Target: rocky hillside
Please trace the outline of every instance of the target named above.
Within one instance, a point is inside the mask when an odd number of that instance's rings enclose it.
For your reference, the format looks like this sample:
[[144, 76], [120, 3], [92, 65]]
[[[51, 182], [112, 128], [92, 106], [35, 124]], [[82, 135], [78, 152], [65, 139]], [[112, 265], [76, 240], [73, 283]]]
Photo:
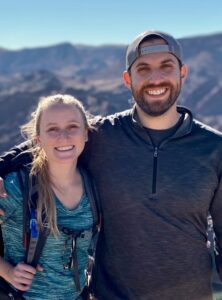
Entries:
[[[130, 94], [122, 82], [122, 71], [124, 70], [126, 45], [109, 45], [97, 47], [78, 45], [72, 45], [67, 43], [49, 47], [11, 51], [0, 48], [0, 122], [0, 151], [2, 152], [22, 140], [18, 129], [26, 120], [40, 96], [44, 96], [56, 93], [69, 93], [82, 100], [86, 107], [91, 113], [104, 115], [128, 108], [131, 104]], [[222, 130], [222, 33], [219, 34], [182, 39], [181, 41], [184, 51], [184, 58], [189, 68], [189, 75], [180, 98], [181, 104], [190, 107], [199, 118]]]

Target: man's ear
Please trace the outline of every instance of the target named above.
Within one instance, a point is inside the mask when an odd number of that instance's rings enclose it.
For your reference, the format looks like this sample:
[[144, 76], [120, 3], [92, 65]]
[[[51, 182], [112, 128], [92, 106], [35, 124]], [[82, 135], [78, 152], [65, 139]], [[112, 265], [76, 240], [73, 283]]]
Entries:
[[123, 79], [125, 86], [129, 89], [131, 89], [131, 78], [129, 72], [125, 70], [123, 73]]
[[180, 70], [181, 73], [181, 77], [183, 83], [186, 78], [188, 73], [188, 70], [187, 65], [183, 64], [181, 67], [181, 72]]

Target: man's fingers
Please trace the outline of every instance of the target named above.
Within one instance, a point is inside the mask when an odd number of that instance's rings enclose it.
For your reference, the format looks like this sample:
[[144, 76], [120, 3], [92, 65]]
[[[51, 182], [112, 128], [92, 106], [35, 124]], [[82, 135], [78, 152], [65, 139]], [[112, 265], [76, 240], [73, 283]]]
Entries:
[[7, 197], [7, 194], [4, 188], [4, 182], [2, 178], [0, 176], [0, 197], [5, 198]]

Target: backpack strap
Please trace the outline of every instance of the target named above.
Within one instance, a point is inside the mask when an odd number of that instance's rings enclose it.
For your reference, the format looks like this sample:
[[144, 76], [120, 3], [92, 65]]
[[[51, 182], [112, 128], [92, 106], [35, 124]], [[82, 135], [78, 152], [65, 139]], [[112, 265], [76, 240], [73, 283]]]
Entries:
[[[36, 211], [37, 197], [38, 197], [37, 190], [37, 185], [34, 181], [30, 190], [29, 167], [21, 167], [17, 172], [20, 186], [23, 197], [23, 242], [26, 253], [25, 262], [31, 266], [36, 267], [38, 263], [40, 257], [48, 235], [49, 231], [46, 227], [38, 233], [35, 229], [37, 228], [36, 218], [35, 213], [33, 216], [31, 208]], [[8, 295], [8, 299], [24, 299], [22, 296], [24, 292], [11, 287], [3, 278], [0, 278], [0, 285]], [[4, 245], [3, 240], [0, 239], [0, 248], [2, 252], [1, 254], [3, 257], [3, 249]]]
[[4, 246], [2, 234], [1, 225], [0, 226], [0, 256], [3, 257], [4, 253]]
[[87, 293], [93, 295], [92, 278], [92, 274], [95, 263], [96, 249], [100, 231], [101, 230], [102, 220], [101, 206], [100, 205], [98, 190], [97, 190], [95, 182], [88, 172], [84, 169], [83, 168], [79, 168], [81, 174], [83, 179], [84, 187], [86, 193], [89, 199], [91, 206], [93, 215], [93, 219], [94, 221], [93, 226], [92, 237], [90, 245], [88, 249], [88, 261], [87, 266], [85, 270], [87, 289]]
[[36, 211], [38, 198], [37, 185], [37, 180], [34, 176], [30, 182], [29, 169], [27, 168], [21, 168], [18, 172], [18, 176], [21, 188], [23, 192], [23, 243], [26, 250], [26, 255], [25, 262], [31, 266], [36, 267], [42, 253], [46, 241], [49, 234], [49, 229], [45, 226], [39, 232], [38, 228], [36, 216]]
[[81, 290], [81, 288], [79, 276], [78, 260], [77, 253], [77, 244], [78, 238], [84, 237], [86, 231], [84, 230], [75, 230], [64, 227], [61, 227], [60, 229], [63, 233], [69, 237], [69, 241], [71, 238], [71, 245], [72, 243], [71, 250], [69, 260], [69, 262], [65, 262], [64, 260], [63, 265], [64, 269], [72, 269], [74, 273], [74, 281], [77, 292]]
[[27, 236], [27, 226], [29, 210], [28, 211], [29, 203], [29, 177], [26, 169], [20, 169], [17, 173], [20, 186], [22, 192], [23, 200], [23, 244], [25, 249], [27, 249], [27, 243], [28, 245]]
[[93, 226], [96, 226], [100, 225], [101, 219], [101, 210], [100, 205], [98, 192], [93, 178], [90, 176], [89, 172], [84, 169], [81, 167], [79, 167], [79, 170], [83, 180], [84, 189], [89, 199], [93, 215]]

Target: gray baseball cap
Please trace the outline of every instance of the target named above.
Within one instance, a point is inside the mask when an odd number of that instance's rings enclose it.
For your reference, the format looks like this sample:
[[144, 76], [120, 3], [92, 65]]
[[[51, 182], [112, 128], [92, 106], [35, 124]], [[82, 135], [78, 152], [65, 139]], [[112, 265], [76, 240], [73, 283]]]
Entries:
[[[182, 52], [181, 47], [179, 43], [175, 38], [168, 34], [163, 32], [157, 31], [146, 31], [138, 36], [132, 43], [128, 46], [126, 56], [126, 67], [127, 71], [130, 68], [137, 58], [143, 55], [149, 54], [151, 53], [168, 52], [174, 55], [179, 61], [182, 65]], [[160, 38], [164, 40], [166, 43], [165, 45], [152, 45], [144, 47], [140, 47], [141, 43], [145, 40], [155, 36]]]

